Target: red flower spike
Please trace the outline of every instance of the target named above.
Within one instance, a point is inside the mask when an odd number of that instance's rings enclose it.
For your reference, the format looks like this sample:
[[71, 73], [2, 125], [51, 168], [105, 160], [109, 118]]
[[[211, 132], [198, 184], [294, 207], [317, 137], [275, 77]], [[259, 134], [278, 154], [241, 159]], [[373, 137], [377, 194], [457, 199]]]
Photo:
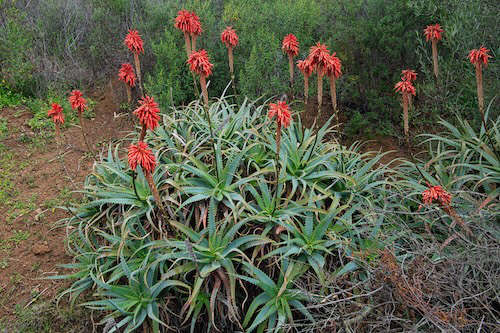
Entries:
[[71, 105], [72, 109], [76, 110], [79, 112], [83, 112], [87, 107], [85, 98], [83, 98], [83, 94], [78, 90], [73, 90], [69, 98], [69, 101]]
[[63, 108], [58, 104], [53, 102], [52, 107], [49, 111], [48, 109], [48, 116], [52, 117], [52, 119], [55, 124], [64, 124], [64, 119]]
[[319, 68], [323, 71], [328, 62], [329, 58], [329, 52], [325, 44], [317, 43], [316, 45], [311, 47], [309, 56], [311, 64], [317, 69]]
[[395, 86], [395, 90], [400, 93], [403, 94], [410, 94], [415, 96], [416, 95], [416, 91], [415, 88], [410, 81], [399, 81]]
[[191, 12], [190, 15], [190, 20], [189, 18], [190, 24], [189, 31], [192, 35], [196, 35], [196, 36], [200, 35], [203, 31], [201, 27], [201, 23], [198, 16], [194, 13], [196, 12]]
[[489, 64], [488, 63], [488, 58], [491, 58], [491, 55], [487, 54], [491, 51], [483, 46], [482, 45], [479, 49], [475, 49], [471, 50], [468, 56], [469, 59], [471, 63], [475, 65], [483, 63], [485, 65]]
[[442, 206], [447, 207], [451, 204], [451, 195], [447, 192], [440, 186], [432, 186], [431, 187], [429, 183], [427, 183], [428, 189], [422, 192], [422, 200], [424, 204], [432, 204], [433, 200], [437, 200]]
[[120, 80], [127, 84], [131, 87], [134, 87], [136, 78], [132, 65], [128, 63], [124, 63], [121, 67], [118, 74], [119, 80]]
[[138, 141], [137, 145], [132, 144], [129, 148], [128, 153], [128, 157], [130, 168], [135, 171], [139, 164], [143, 170], [147, 173], [151, 173], [155, 168], [156, 164], [156, 160], [154, 155], [151, 149], [149, 149], [147, 143], [142, 141]]
[[434, 24], [436, 25], [429, 25], [424, 29], [424, 33], [426, 38], [426, 41], [432, 40], [436, 40], [438, 41], [442, 39], [442, 35], [441, 35], [444, 31], [440, 26], [439, 24]]
[[408, 70], [402, 70], [401, 76], [401, 80], [403, 81], [407, 81], [411, 82], [415, 80], [416, 80], [417, 74], [414, 70], [406, 69]]
[[202, 49], [196, 52], [192, 52], [189, 57], [187, 62], [190, 66], [190, 70], [197, 74], [201, 76], [207, 77], [212, 74], [213, 65], [209, 60], [208, 54], [207, 54], [206, 50]]
[[140, 105], [133, 113], [138, 117], [141, 124], [146, 126], [148, 129], [153, 130], [157, 127], [160, 117], [158, 114], [160, 110], [157, 103], [155, 102], [153, 97], [146, 96], [142, 99], [138, 101]]
[[278, 125], [283, 127], [286, 128], [290, 125], [291, 119], [291, 114], [289, 106], [287, 105], [285, 101], [279, 101], [275, 104], [276, 103], [270, 103], [270, 106], [268, 115], [269, 119], [272, 119], [276, 114]]
[[140, 53], [144, 53], [143, 45], [143, 41], [139, 34], [137, 30], [129, 30], [129, 31], [124, 41], [124, 43], [129, 49], [131, 51], [138, 54]]
[[234, 48], [238, 43], [238, 36], [235, 31], [231, 26], [229, 26], [222, 32], [221, 37], [221, 42], [225, 44], [227, 48]]
[[175, 19], [174, 27], [184, 32], [190, 33], [191, 19], [191, 14], [189, 11], [185, 10], [179, 10], [178, 15]]
[[330, 56], [328, 57], [328, 61], [326, 65], [325, 70], [327, 76], [332, 77], [339, 78], [342, 74], [341, 67], [341, 63], [340, 59], [337, 57], [335, 52]]
[[284, 37], [282, 44], [282, 50], [292, 57], [296, 57], [298, 55], [299, 51], [299, 44], [297, 39], [295, 35], [291, 34], [289, 34]]
[[297, 66], [304, 76], [308, 77], [311, 76], [314, 70], [314, 66], [311, 63], [310, 59], [308, 58], [304, 59], [306, 60], [301, 60], [297, 61]]

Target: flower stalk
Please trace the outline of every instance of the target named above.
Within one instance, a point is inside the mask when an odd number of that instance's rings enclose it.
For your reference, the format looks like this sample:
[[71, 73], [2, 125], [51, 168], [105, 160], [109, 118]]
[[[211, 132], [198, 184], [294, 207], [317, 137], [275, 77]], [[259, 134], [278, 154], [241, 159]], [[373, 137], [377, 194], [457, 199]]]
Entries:
[[482, 46], [478, 49], [474, 49], [470, 51], [468, 57], [471, 63], [475, 66], [475, 70], [477, 87], [478, 103], [479, 111], [481, 115], [484, 128], [486, 131], [486, 127], [484, 107], [484, 95], [483, 86], [482, 67], [487, 66], [489, 58], [492, 56], [489, 54], [490, 50]]
[[297, 62], [297, 66], [302, 73], [304, 77], [304, 103], [308, 105], [309, 82], [309, 78], [313, 72], [314, 71], [314, 67], [311, 63], [310, 59], [309, 57], [304, 60], [300, 60]]
[[84, 121], [83, 118], [83, 113], [87, 107], [86, 100], [83, 95], [79, 90], [73, 90], [69, 98], [70, 106], [71, 104], [72, 109], [78, 112], [79, 121], [83, 139], [88, 151], [93, 157], [95, 159], [94, 153], [87, 139]]
[[141, 68], [139, 57], [139, 53], [144, 53], [143, 45], [143, 41], [137, 30], [130, 30], [125, 38], [124, 43], [133, 54], [134, 56], [134, 61], [140, 92], [142, 98], [144, 95], [142, 83]]
[[401, 94], [402, 96], [403, 112], [404, 132], [408, 147], [410, 143], [409, 130], [409, 119], [408, 121], [409, 116], [408, 112], [409, 104], [409, 95], [415, 95], [416, 91], [414, 87], [411, 82], [403, 77], [402, 80], [395, 85], [395, 90]]
[[233, 48], [238, 45], [238, 36], [233, 28], [229, 26], [221, 33], [221, 42], [224, 43], [228, 51], [228, 59], [231, 78], [234, 95], [236, 95], [235, 79], [234, 70]]
[[426, 41], [431, 41], [432, 46], [433, 68], [434, 75], [437, 80], [438, 78], [439, 69], [438, 66], [438, 57], [437, 42], [441, 40], [442, 38], [442, 34], [444, 31], [439, 24], [434, 24], [436, 25], [431, 25], [427, 26], [424, 30], [424, 34], [426, 38]]
[[299, 43], [295, 35], [289, 34], [284, 37], [282, 44], [282, 48], [283, 52], [287, 53], [288, 57], [289, 67], [289, 75], [290, 87], [291, 95], [293, 95], [294, 70], [294, 62], [293, 58], [297, 56], [299, 52]]

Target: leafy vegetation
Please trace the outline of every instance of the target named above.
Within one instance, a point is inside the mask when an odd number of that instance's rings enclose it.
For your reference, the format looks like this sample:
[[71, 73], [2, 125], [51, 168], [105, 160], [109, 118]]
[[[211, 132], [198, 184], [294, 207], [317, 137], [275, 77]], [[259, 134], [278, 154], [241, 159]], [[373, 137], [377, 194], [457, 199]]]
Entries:
[[[377, 280], [376, 267], [390, 256], [381, 249], [396, 245], [396, 264], [405, 257], [411, 263], [422, 254], [413, 242], [426, 242], [445, 249], [428, 257], [437, 266], [452, 263], [463, 240], [475, 244], [485, 236], [490, 242], [499, 229], [489, 222], [498, 216], [493, 203], [497, 195], [498, 161], [490, 147], [498, 147], [498, 124], [489, 121], [491, 128], [478, 134], [463, 120], [461, 129], [443, 121], [450, 134], [429, 136], [431, 163], [405, 163], [392, 167], [381, 163], [382, 154], [360, 153], [358, 144], [348, 148], [324, 138], [330, 132], [328, 123], [316, 133], [303, 127], [297, 114], [289, 128], [283, 130], [280, 154], [281, 171], [279, 186], [274, 182], [276, 144], [273, 125], [266, 117], [267, 105], [246, 100], [238, 107], [222, 96], [209, 106], [209, 116], [215, 131], [215, 156], [212, 149], [210, 125], [198, 101], [163, 114], [162, 124], [146, 137], [159, 162], [154, 173], [154, 182], [167, 209], [161, 210], [139, 168], [136, 180], [121, 158], [121, 144], [111, 147], [86, 180], [84, 204], [71, 208], [75, 215], [62, 222], [71, 227], [70, 248], [77, 261], [67, 267], [76, 270], [71, 275], [53, 277], [77, 279], [66, 292], [73, 300], [84, 291], [93, 291], [95, 300], [84, 304], [107, 314], [102, 324], [111, 320], [119, 327], [131, 332], [139, 327], [157, 332], [172, 324], [192, 332], [211, 330], [281, 331], [288, 327], [319, 327], [324, 313], [317, 305], [355, 284], [363, 288]], [[463, 225], [450, 226], [456, 217], [438, 208], [418, 208], [425, 181], [441, 185], [453, 195], [453, 201], [468, 228], [475, 228], [475, 236], [464, 233]], [[435, 323], [437, 309], [403, 301], [403, 305], [418, 310], [427, 327], [476, 327], [475, 309], [464, 313], [467, 324], [460, 324], [455, 312], [443, 306], [443, 313], [449, 310], [450, 320]], [[365, 299], [360, 306], [366, 316], [376, 316], [376, 308]], [[396, 325], [402, 329], [411, 327], [397, 321], [395, 315], [387, 325]], [[377, 293], [370, 302], [382, 302]], [[420, 234], [425, 225], [431, 234]], [[400, 284], [395, 284], [395, 292], [400, 293]], [[394, 282], [405, 280], [398, 274]]]

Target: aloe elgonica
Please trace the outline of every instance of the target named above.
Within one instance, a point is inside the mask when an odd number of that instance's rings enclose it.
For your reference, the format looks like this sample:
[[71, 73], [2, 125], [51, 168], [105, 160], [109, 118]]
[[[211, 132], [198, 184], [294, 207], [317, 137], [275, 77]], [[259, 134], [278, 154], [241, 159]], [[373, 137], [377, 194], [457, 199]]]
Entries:
[[433, 67], [434, 74], [437, 80], [439, 71], [438, 66], [438, 59], [437, 42], [441, 40], [443, 31], [444, 31], [439, 24], [434, 24], [436, 25], [431, 25], [427, 26], [424, 30], [425, 38], [426, 36], [426, 41], [431, 41], [432, 45]]
[[303, 75], [304, 77], [304, 103], [306, 104], [308, 103], [309, 83], [309, 78], [312, 74], [314, 70], [314, 67], [313, 67], [309, 58], [304, 59], [306, 60], [300, 60], [297, 62], [297, 66]]
[[[202, 93], [204, 101], [204, 108], [207, 120], [209, 124], [210, 133], [211, 135], [214, 160], [216, 155], [215, 141], [215, 137], [213, 133], [213, 127], [211, 122], [211, 118], [209, 112], [209, 100], [206, 81], [207, 77], [211, 75], [213, 66], [209, 59], [208, 54], [205, 49], [202, 49], [198, 51], [193, 51], [190, 55], [187, 62], [189, 65], [191, 72], [199, 76], [200, 84], [202, 89]], [[217, 179], [219, 179], [219, 168], [218, 163], [214, 162], [216, 167]]]
[[281, 129], [286, 128], [290, 125], [291, 119], [291, 112], [289, 107], [285, 101], [279, 101], [276, 103], [270, 103], [268, 115], [269, 119], [276, 117], [277, 128], [276, 133], [276, 151], [275, 160], [276, 180], [275, 205], [274, 207], [275, 209], [278, 205], [277, 199], [278, 201], [277, 195], [279, 188], [280, 161]]
[[337, 103], [336, 84], [336, 80], [342, 75], [341, 64], [341, 60], [337, 57], [335, 52], [329, 56], [328, 62], [325, 69], [328, 77], [330, 81], [330, 94], [332, 102], [332, 105], [335, 117], [338, 122], [338, 110]]
[[180, 10], [175, 20], [174, 26], [178, 29], [183, 32], [185, 41], [185, 48], [187, 57], [190, 57], [189, 56], [192, 51], [191, 41], [190, 37], [191, 25], [191, 14], [189, 11], [185, 10]]
[[408, 118], [409, 118], [408, 112], [409, 104], [409, 96], [411, 95], [415, 96], [416, 92], [414, 87], [410, 81], [403, 80], [399, 82], [395, 85], [395, 90], [401, 94], [402, 96], [403, 108], [404, 130], [405, 135], [408, 146], [409, 144], [409, 122]]
[[141, 67], [139, 58], [139, 54], [144, 52], [143, 45], [143, 41], [137, 30], [130, 30], [124, 40], [124, 43], [134, 55], [134, 61], [136, 69], [136, 73], [138, 80], [139, 88], [142, 96], [144, 95], [143, 90], [142, 84]]
[[140, 135], [139, 141], [143, 141], [145, 137], [147, 129], [152, 131], [158, 126], [160, 117], [159, 116], [160, 110], [157, 103], [155, 102], [154, 98], [147, 95], [139, 101], [139, 107], [133, 112], [138, 118], [142, 127]]
[[221, 37], [221, 42], [224, 43], [228, 51], [228, 57], [230, 73], [234, 92], [236, 94], [235, 82], [234, 67], [233, 52], [233, 48], [237, 46], [238, 44], [238, 36], [235, 30], [231, 27], [229, 26], [222, 32]]
[[478, 103], [480, 113], [481, 113], [483, 125], [486, 129], [485, 117], [484, 112], [484, 94], [483, 89], [482, 70], [483, 66], [487, 67], [488, 62], [488, 58], [492, 57], [488, 53], [491, 51], [486, 48], [482, 46], [478, 49], [471, 50], [468, 56], [469, 60], [475, 67], [477, 87]]
[[126, 86], [127, 96], [127, 101], [130, 106], [132, 99], [132, 93], [131, 89], [135, 86], [135, 82], [136, 78], [132, 65], [128, 63], [124, 63], [121, 67], [118, 74], [119, 80], [124, 82], [125, 86]]
[[83, 118], [83, 113], [87, 107], [86, 100], [80, 90], [73, 90], [69, 97], [69, 101], [72, 109], [77, 111], [78, 113], [79, 120], [83, 138], [84, 142], [90, 154], [94, 155], [94, 154], [87, 139], [85, 125]]
[[[414, 70], [408, 69], [404, 70], [402, 70], [401, 76], [401, 80], [404, 81], [408, 81], [412, 83], [413, 85], [413, 81], [415, 81], [417, 77], [417, 73]], [[412, 97], [411, 93], [408, 97], [409, 108], [411, 111], [412, 107]]]
[[320, 116], [322, 108], [323, 90], [323, 78], [325, 74], [325, 70], [329, 60], [330, 55], [326, 45], [318, 42], [316, 45], [311, 47], [309, 57], [311, 64], [314, 68], [316, 72], [317, 76], [317, 93], [318, 111], [315, 120], [316, 126]]
[[52, 103], [52, 107], [48, 112], [48, 116], [51, 117], [54, 123], [55, 127], [56, 135], [58, 142], [59, 144], [60, 142], [60, 136], [61, 136], [60, 132], [60, 128], [59, 126], [64, 124], [64, 119], [63, 108], [57, 103]]
[[190, 26], [191, 46], [191, 51], [194, 52], [197, 50], [196, 44], [197, 42], [197, 38], [203, 31], [201, 27], [201, 23], [199, 17], [194, 13], [196, 12], [191, 12], [190, 19]]
[[293, 58], [297, 56], [299, 52], [299, 43], [295, 35], [291, 34], [287, 34], [284, 38], [282, 42], [282, 48], [283, 52], [287, 53], [289, 62], [290, 87], [293, 89], [294, 75], [294, 63]]
[[135, 145], [133, 144], [129, 146], [128, 153], [128, 159], [130, 168], [135, 172], [137, 166], [141, 166], [142, 170], [150, 188], [154, 199], [160, 209], [164, 214], [164, 209], [159, 192], [154, 182], [152, 175], [156, 166], [156, 160], [154, 155], [151, 149], [149, 149], [147, 143], [140, 141]]

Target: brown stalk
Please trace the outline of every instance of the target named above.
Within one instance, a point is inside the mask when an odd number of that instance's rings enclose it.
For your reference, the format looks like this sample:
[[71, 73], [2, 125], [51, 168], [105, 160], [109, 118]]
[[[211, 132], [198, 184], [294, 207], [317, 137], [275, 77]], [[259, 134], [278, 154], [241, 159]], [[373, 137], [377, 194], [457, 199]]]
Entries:
[[335, 76], [332, 75], [329, 77], [330, 81], [330, 92], [332, 103], [333, 108], [335, 116], [338, 122], [337, 98], [336, 91], [336, 81]]
[[[318, 106], [319, 110], [321, 110], [322, 101], [323, 91], [323, 72], [322, 68], [318, 67], [317, 82], [317, 88]], [[318, 115], [319, 117], [319, 112]]]
[[185, 45], [186, 53], [186, 54], [188, 58], [192, 51], [191, 46], [191, 41], [188, 33], [186, 32], [184, 32]]
[[228, 55], [230, 72], [232, 83], [233, 91], [236, 96], [235, 80], [234, 69], [233, 48], [230, 45], [228, 48]]
[[60, 128], [58, 123], [56, 121], [55, 126], [55, 130], [57, 139], [56, 140], [59, 145], [61, 143], [60, 138], [61, 140]]
[[404, 129], [405, 137], [408, 145], [409, 147], [409, 133], [408, 114], [408, 94], [404, 92], [403, 93], [403, 111]]
[[130, 85], [126, 84], [125, 84], [126, 86], [127, 98], [127, 102], [130, 106], [132, 98], [131, 89]]
[[196, 45], [197, 35], [193, 34], [191, 34], [191, 41], [192, 39], [191, 46], [191, 51], [194, 52], [196, 51]]
[[308, 100], [309, 84], [309, 76], [304, 75], [304, 103], [307, 104], [308, 104]]
[[144, 141], [145, 136], [147, 131], [147, 128], [145, 124], [143, 124], [142, 127], [140, 135], [139, 141]]
[[139, 87], [141, 93], [141, 97], [144, 97], [143, 89], [142, 84], [141, 68], [140, 63], [139, 56], [138, 52], [134, 52], [134, 59], [137, 75]]
[[477, 88], [478, 102], [479, 110], [481, 114], [483, 123], [484, 127], [485, 125], [485, 131], [486, 129], [485, 119], [484, 112], [484, 94], [483, 89], [482, 70], [480, 62], [475, 64], [476, 76]]
[[432, 39], [432, 46], [433, 64], [433, 68], [435, 77], [438, 78], [438, 56], [437, 45], [437, 41], [436, 39]]
[[[152, 192], [154, 199], [158, 206], [163, 216], [165, 216], [165, 212], [161, 199], [160, 195], [155, 183], [154, 182], [151, 172], [147, 171], [144, 174], [150, 188]], [[160, 225], [159, 227], [160, 231], [162, 229]]]
[[205, 107], [207, 107], [208, 109], [209, 103], [208, 94], [206, 82], [206, 78], [204, 75], [200, 75], [200, 83], [202, 90], [202, 92], [204, 100]]
[[293, 87], [294, 77], [294, 67], [293, 58], [291, 54], [288, 54], [289, 66], [290, 81], [290, 85], [291, 89]]
[[92, 155], [95, 160], [95, 156], [94, 153], [91, 148], [88, 142], [85, 131], [83, 117], [83, 112], [79, 111], [78, 112], [80, 125], [84, 142], [88, 150]]

